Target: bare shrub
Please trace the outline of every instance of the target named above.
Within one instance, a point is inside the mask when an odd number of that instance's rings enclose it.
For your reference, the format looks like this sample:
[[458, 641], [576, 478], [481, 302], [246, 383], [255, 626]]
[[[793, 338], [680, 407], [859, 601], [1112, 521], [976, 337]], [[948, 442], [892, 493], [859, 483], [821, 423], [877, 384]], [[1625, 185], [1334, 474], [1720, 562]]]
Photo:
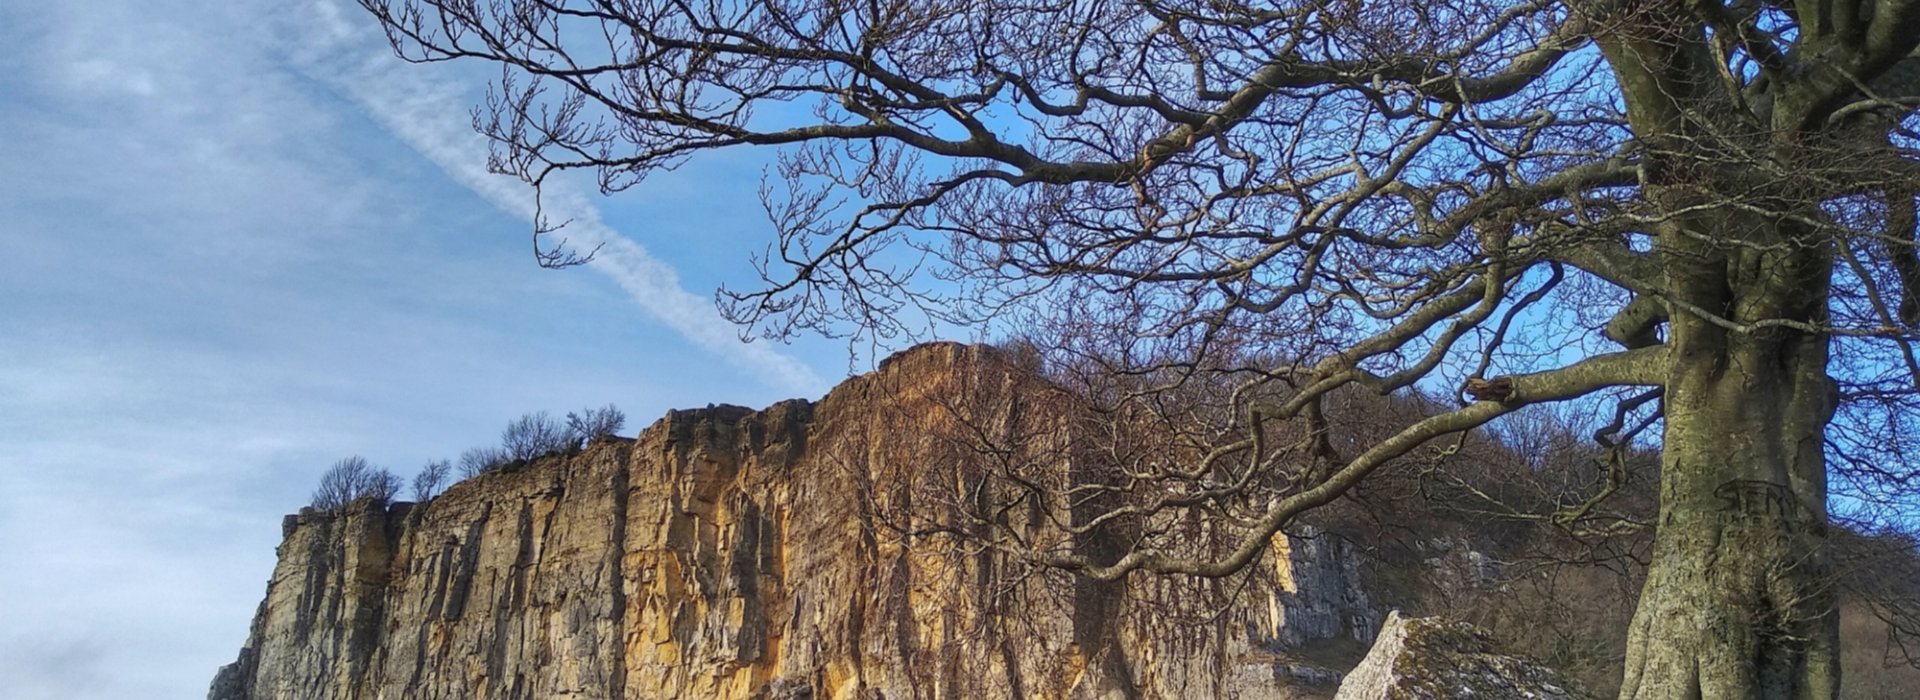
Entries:
[[511, 461], [503, 449], [496, 447], [474, 447], [463, 452], [460, 458], [460, 473], [462, 478], [471, 478], [501, 468]]
[[372, 466], [362, 457], [352, 456], [338, 461], [325, 472], [312, 497], [312, 506], [319, 509], [333, 510], [362, 498], [371, 497], [381, 501], [388, 501], [400, 491], [402, 480], [386, 469]]
[[435, 460], [427, 463], [416, 475], [412, 483], [412, 494], [415, 501], [424, 502], [438, 494], [449, 476], [452, 468], [451, 462], [447, 460]]
[[578, 440], [567, 427], [544, 411], [526, 414], [510, 423], [502, 432], [501, 447], [509, 462], [527, 460], [571, 450], [578, 446]]
[[568, 431], [581, 443], [590, 443], [597, 440], [615, 436], [625, 425], [625, 415], [612, 403], [600, 408], [587, 408], [577, 413], [569, 412], [566, 418]]

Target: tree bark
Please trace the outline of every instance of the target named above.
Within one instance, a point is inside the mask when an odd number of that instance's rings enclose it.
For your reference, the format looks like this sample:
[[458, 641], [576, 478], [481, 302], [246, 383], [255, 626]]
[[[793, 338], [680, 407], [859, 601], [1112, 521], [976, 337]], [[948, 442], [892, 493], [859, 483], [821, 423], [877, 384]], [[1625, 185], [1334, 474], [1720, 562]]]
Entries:
[[1676, 323], [1674, 361], [1667, 390], [1660, 515], [1649, 576], [1630, 631], [1622, 700], [1831, 699], [1837, 697], [1840, 678], [1837, 657], [1838, 624], [1827, 554], [1826, 488], [1822, 436], [1836, 400], [1826, 371], [1828, 347], [1825, 336], [1767, 331], [1747, 335], [1711, 331], [1695, 318]]

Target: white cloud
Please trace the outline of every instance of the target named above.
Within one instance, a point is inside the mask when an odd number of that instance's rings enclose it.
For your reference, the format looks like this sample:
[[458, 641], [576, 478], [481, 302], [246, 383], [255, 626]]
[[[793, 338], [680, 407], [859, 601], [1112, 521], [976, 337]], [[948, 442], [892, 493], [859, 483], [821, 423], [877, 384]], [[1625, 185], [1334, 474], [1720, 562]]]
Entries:
[[[683, 290], [675, 269], [600, 223], [592, 199], [567, 215], [593, 224], [609, 244], [595, 274], [545, 274], [520, 251], [486, 243], [527, 230], [480, 205], [474, 194], [522, 218], [530, 205], [524, 185], [483, 173], [479, 140], [465, 128], [467, 96], [457, 85], [405, 70], [355, 26], [358, 9], [325, 18], [336, 2], [209, 3], [192, 0], [0, 1], [0, 231], [0, 542], [0, 608], [0, 697], [63, 700], [200, 696], [218, 665], [233, 660], [273, 563], [280, 515], [298, 507], [324, 465], [354, 452], [401, 471], [489, 440], [516, 413], [618, 402], [641, 425], [673, 406], [768, 401], [822, 388], [808, 368], [772, 347], [740, 345], [705, 300]], [[366, 119], [363, 110], [436, 164], [422, 163]], [[729, 371], [706, 358], [726, 358], [759, 374]], [[634, 323], [636, 300], [659, 325]], [[331, 52], [288, 54], [298, 44]]]
[[393, 56], [378, 31], [357, 29], [345, 22], [337, 2], [318, 0], [311, 5], [314, 21], [302, 24], [313, 27], [300, 53], [310, 76], [334, 87], [361, 104], [373, 118], [453, 179], [502, 210], [533, 224], [537, 213], [549, 221], [568, 221], [561, 234], [582, 249], [599, 251], [588, 267], [615, 280], [646, 313], [687, 340], [786, 390], [809, 395], [825, 390], [826, 382], [808, 366], [766, 344], [742, 342], [737, 328], [718, 316], [711, 300], [685, 291], [674, 268], [651, 254], [645, 247], [607, 226], [589, 197], [562, 179], [546, 183], [537, 203], [534, 190], [520, 180], [487, 172], [487, 143], [472, 128], [468, 115], [469, 95], [455, 84], [430, 78], [424, 67], [405, 64]]
[[106, 92], [122, 92], [141, 97], [152, 97], [157, 91], [157, 83], [152, 75], [139, 67], [122, 65], [108, 60], [92, 58], [80, 60], [69, 65], [66, 80], [74, 85], [100, 89]]

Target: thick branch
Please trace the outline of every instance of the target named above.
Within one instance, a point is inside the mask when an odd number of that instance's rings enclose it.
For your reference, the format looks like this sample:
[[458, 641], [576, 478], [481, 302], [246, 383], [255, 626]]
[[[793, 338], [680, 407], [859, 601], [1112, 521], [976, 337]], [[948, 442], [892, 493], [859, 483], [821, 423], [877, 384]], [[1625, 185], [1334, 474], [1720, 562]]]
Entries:
[[1228, 576], [1240, 570], [1267, 548], [1272, 537], [1302, 512], [1331, 502], [1380, 467], [1436, 437], [1470, 430], [1526, 405], [1570, 399], [1613, 386], [1660, 386], [1666, 380], [1668, 362], [1667, 347], [1662, 345], [1596, 356], [1557, 370], [1509, 377], [1514, 391], [1506, 401], [1481, 401], [1416, 423], [1358, 455], [1316, 487], [1283, 499], [1267, 509], [1237, 547], [1224, 558], [1209, 560], [1173, 557], [1157, 552], [1136, 550], [1110, 565], [1102, 566], [1085, 556], [1056, 554], [1042, 557], [1042, 562], [1051, 566], [1075, 569], [1096, 580], [1115, 580], [1137, 570], [1208, 577]]

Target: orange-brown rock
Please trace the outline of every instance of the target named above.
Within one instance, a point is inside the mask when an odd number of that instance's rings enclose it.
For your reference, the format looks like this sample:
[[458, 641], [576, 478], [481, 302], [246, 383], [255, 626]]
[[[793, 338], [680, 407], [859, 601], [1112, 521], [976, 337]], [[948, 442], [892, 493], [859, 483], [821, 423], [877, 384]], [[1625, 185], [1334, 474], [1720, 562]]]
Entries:
[[[956, 507], [927, 494], [963, 494], [993, 459], [1056, 460], [1063, 475], [1076, 469], [1064, 452], [1044, 447], [1066, 428], [1040, 385], [990, 348], [937, 343], [908, 351], [814, 403], [791, 400], [760, 411], [728, 406], [673, 412], [632, 440], [601, 440], [580, 451], [468, 480], [424, 505], [357, 503], [341, 511], [289, 516], [279, 560], [245, 650], [216, 679], [211, 697], [221, 700], [616, 698], [1281, 698], [1325, 696], [1337, 676], [1290, 659], [1288, 649], [1331, 637], [1371, 641], [1377, 620], [1357, 582], [1356, 554], [1333, 538], [1287, 538], [1268, 560], [1274, 585], [1225, 588], [1216, 582], [1138, 577], [1103, 585], [1033, 568], [939, 532], [967, 526]], [[1020, 455], [984, 455], [952, 438], [961, 426], [1038, 435]], [[1046, 520], [1035, 515], [1028, 534], [1049, 537]]]

